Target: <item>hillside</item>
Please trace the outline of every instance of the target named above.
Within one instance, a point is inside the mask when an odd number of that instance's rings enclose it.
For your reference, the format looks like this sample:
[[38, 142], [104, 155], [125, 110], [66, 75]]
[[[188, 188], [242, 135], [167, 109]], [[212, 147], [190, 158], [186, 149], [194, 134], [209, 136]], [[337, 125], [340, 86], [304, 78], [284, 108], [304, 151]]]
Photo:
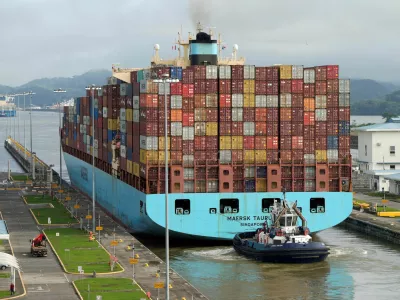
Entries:
[[59, 97], [58, 95], [54, 94], [53, 90], [56, 89], [61, 88], [67, 91], [65, 94], [61, 94], [63, 99], [67, 99], [74, 97], [83, 96], [85, 93], [85, 87], [91, 84], [100, 85], [106, 84], [107, 77], [111, 77], [111, 71], [105, 70], [95, 70], [84, 73], [84, 74], [71, 77], [43, 78], [34, 80], [18, 87], [12, 87], [0, 85], [0, 94], [11, 93], [20, 93], [28, 91], [32, 91], [36, 93], [32, 99], [32, 103], [36, 105], [47, 105], [52, 104], [58, 101]]
[[392, 92], [399, 88], [399, 87], [391, 83], [381, 82], [383, 83], [368, 79], [351, 79], [351, 99], [353, 103], [355, 102], [382, 98]]

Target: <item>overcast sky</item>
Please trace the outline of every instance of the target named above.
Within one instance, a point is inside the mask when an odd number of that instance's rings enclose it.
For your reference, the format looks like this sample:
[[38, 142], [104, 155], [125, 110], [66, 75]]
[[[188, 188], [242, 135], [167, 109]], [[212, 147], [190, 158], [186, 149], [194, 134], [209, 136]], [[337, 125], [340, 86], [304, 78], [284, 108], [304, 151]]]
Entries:
[[223, 54], [230, 55], [233, 43], [239, 44], [239, 54], [247, 58], [247, 64], [270, 65], [275, 63], [312, 65], [327, 64], [340, 64], [341, 77], [368, 78], [385, 81], [399, 81], [400, 59], [400, 39], [398, 35], [400, 26], [400, 0], [287, 0], [283, 1], [271, 0], [132, 0], [0, 0], [0, 84], [16, 86], [37, 78], [48, 77], [73, 76], [92, 69], [111, 68], [111, 63], [119, 63], [125, 67], [143, 67], [148, 66], [155, 42], [161, 45], [160, 55], [164, 58], [170, 58], [178, 53], [171, 49], [181, 24], [185, 33], [194, 30], [195, 19], [201, 19], [206, 26], [216, 27], [214, 32], [220, 32], [227, 46]]

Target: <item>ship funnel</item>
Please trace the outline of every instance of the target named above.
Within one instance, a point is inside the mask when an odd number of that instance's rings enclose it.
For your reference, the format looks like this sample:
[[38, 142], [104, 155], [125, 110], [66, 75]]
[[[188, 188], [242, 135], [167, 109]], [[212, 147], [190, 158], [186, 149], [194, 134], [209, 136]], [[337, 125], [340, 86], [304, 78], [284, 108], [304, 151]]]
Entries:
[[192, 65], [217, 65], [218, 61], [218, 51], [217, 40], [212, 40], [211, 35], [208, 34], [202, 31], [202, 28], [199, 22], [197, 28], [198, 32], [195, 40], [189, 40], [190, 48], [190, 53], [189, 58]]

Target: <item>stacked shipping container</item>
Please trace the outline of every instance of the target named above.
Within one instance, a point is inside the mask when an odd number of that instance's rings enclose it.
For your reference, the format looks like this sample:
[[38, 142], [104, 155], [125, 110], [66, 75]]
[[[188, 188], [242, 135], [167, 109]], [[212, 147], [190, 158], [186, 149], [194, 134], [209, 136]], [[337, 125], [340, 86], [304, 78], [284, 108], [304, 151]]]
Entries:
[[[167, 146], [170, 169], [170, 188], [172, 192], [187, 193], [229, 192], [304, 191], [340, 191], [348, 188], [351, 164], [349, 143], [350, 127], [350, 91], [349, 80], [338, 79], [338, 66], [334, 65], [308, 68], [300, 66], [258, 67], [247, 66], [193, 66], [183, 69], [176, 67], [158, 67], [131, 73], [131, 83], [115, 82], [98, 90], [88, 91], [86, 97], [77, 98], [74, 108], [64, 108], [63, 143], [64, 151], [88, 162], [94, 153], [96, 166], [102, 170], [119, 177], [123, 181], [146, 193], [162, 193], [165, 189], [165, 117], [168, 121]], [[150, 79], [167, 73], [178, 81], [170, 83], [157, 83]], [[168, 109], [166, 116], [164, 109], [166, 101]]]

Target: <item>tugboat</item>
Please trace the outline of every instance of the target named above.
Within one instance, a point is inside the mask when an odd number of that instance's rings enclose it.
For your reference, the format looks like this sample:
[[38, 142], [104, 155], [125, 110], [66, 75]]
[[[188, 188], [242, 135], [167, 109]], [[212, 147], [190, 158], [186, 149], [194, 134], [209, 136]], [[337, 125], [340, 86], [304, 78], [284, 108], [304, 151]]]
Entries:
[[[256, 232], [245, 232], [236, 234], [233, 240], [233, 247], [238, 253], [262, 262], [279, 263], [310, 263], [324, 261], [329, 254], [329, 248], [323, 242], [313, 242], [305, 218], [297, 207], [297, 201], [291, 206], [285, 198], [280, 201], [275, 199], [273, 210], [269, 219], [264, 223], [263, 228], [257, 229]], [[297, 221], [299, 217], [302, 222], [302, 226], [297, 226]], [[272, 222], [268, 227], [268, 221]]]

